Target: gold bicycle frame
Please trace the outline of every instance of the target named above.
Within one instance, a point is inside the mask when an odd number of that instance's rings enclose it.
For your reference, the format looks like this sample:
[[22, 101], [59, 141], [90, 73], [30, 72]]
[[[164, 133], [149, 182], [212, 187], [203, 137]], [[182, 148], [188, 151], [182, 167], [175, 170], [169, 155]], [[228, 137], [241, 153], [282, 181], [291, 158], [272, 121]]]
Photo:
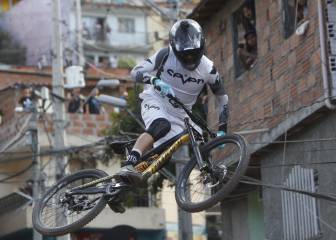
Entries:
[[[147, 167], [145, 171], [142, 172], [143, 179], [147, 179], [152, 175], [158, 171], [166, 162], [173, 154], [176, 150], [180, 148], [181, 146], [189, 141], [189, 136], [190, 135], [187, 134], [183, 135], [174, 143], [166, 150], [161, 154], [159, 156], [154, 162]], [[75, 187], [70, 190], [75, 190], [82, 189], [88, 187], [93, 186], [97, 184], [114, 178], [114, 175], [110, 175], [112, 176], [107, 176], [76, 187]]]
[[173, 154], [176, 150], [180, 148], [183, 144], [188, 142], [189, 140], [189, 136], [190, 135], [186, 134], [182, 136], [173, 144], [166, 150], [150, 165], [148, 167], [142, 174], [143, 179], [147, 179], [152, 175], [158, 171], [166, 162]]

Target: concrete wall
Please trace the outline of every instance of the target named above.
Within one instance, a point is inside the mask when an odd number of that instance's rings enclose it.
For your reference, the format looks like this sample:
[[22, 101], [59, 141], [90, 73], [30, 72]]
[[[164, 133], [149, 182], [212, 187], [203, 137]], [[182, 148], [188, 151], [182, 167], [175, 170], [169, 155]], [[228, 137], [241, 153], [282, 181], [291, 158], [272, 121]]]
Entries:
[[[178, 209], [177, 204], [175, 198], [175, 187], [170, 186], [170, 182], [164, 181], [163, 187], [161, 191], [161, 200], [160, 207], [165, 209], [166, 228], [167, 234], [168, 239], [174, 240], [178, 240]], [[206, 212], [204, 211], [200, 212], [191, 214], [192, 220], [193, 232], [193, 236], [195, 240], [202, 240], [206, 238], [205, 216]]]
[[[149, 37], [154, 33], [148, 33], [147, 12], [149, 10], [142, 7], [136, 7], [128, 5], [98, 4], [87, 3], [82, 6], [83, 11], [82, 15], [83, 19], [83, 27], [87, 26], [90, 31], [94, 33], [95, 24], [97, 18], [101, 18], [105, 19], [105, 24], [104, 41], [96, 41], [95, 39], [87, 40], [84, 39], [85, 47], [85, 54], [88, 56], [93, 56], [96, 58], [99, 56], [120, 58], [124, 57], [132, 58], [138, 62], [142, 60], [146, 57], [151, 46], [149, 46]], [[120, 32], [118, 20], [120, 18], [129, 18], [134, 19], [134, 33], [128, 33]]]
[[[88, 8], [84, 6], [83, 9], [83, 18], [84, 22], [90, 25], [95, 23], [93, 18], [106, 18], [106, 23], [109, 27], [110, 32], [107, 32], [107, 43], [111, 46], [117, 47], [134, 46], [145, 46], [147, 43], [146, 39], [147, 35], [146, 30], [146, 16], [144, 12], [140, 10], [136, 9], [129, 9], [115, 8], [111, 7], [110, 12], [106, 13], [108, 6], [102, 9]], [[118, 31], [118, 18], [130, 18], [134, 19], [135, 23], [135, 33], [124, 33]], [[93, 23], [90, 22], [93, 21]]]
[[105, 207], [107, 208], [94, 220], [86, 227], [99, 228], [111, 228], [118, 225], [128, 225], [136, 228], [141, 229], [155, 230], [164, 229], [165, 223], [165, 219], [164, 210], [159, 208], [142, 207], [138, 207], [127, 209], [125, 213], [121, 214], [114, 213], [109, 207]]
[[[147, 17], [148, 29], [149, 34], [148, 35], [149, 39], [148, 40], [152, 47], [151, 52], [150, 50], [150, 55], [154, 54], [157, 51], [168, 44], [166, 44], [166, 41], [168, 41], [168, 36], [170, 28], [170, 24], [168, 21], [164, 21], [161, 17], [156, 14], [152, 12], [153, 13], [148, 13], [151, 14]], [[156, 39], [154, 33], [158, 31], [158, 35], [159, 39]]]
[[0, 237], [22, 229], [24, 229], [28, 227], [31, 227], [31, 221], [29, 218], [31, 218], [31, 214], [30, 214], [28, 219], [27, 215], [28, 217], [27, 212], [31, 212], [30, 206], [28, 209], [24, 208], [17, 209], [16, 211], [11, 212], [1, 215], [0, 216], [0, 223], [1, 221], [0, 228]]
[[247, 198], [236, 199], [222, 202], [221, 208], [223, 225], [222, 232], [222, 240], [229, 240], [234, 239], [249, 240], [248, 223], [248, 215]]
[[[318, 192], [324, 193], [335, 194], [336, 174], [336, 170], [333, 164], [308, 164], [311, 163], [321, 163], [331, 161], [335, 161], [335, 141], [317, 141], [301, 143], [287, 143], [286, 148], [286, 153], [284, 158], [284, 147], [282, 144], [270, 149], [266, 149], [263, 153], [262, 162], [262, 166], [278, 164], [304, 163], [307, 164], [299, 167], [317, 170], [318, 176]], [[281, 203], [281, 194], [279, 190], [265, 188], [263, 192], [264, 215], [264, 219], [267, 239], [284, 239], [283, 234], [282, 212]], [[329, 113], [328, 115], [320, 119], [316, 122], [304, 128], [297, 134], [292, 136], [288, 140], [293, 139], [298, 140], [335, 138], [336, 128], [336, 113]], [[322, 235], [319, 239], [328, 240], [335, 239], [335, 231], [336, 209], [333, 203], [323, 200], [318, 200], [320, 215], [320, 220]], [[262, 168], [262, 181], [266, 183], [279, 184], [283, 184], [289, 173], [293, 169], [293, 165], [288, 167]], [[305, 213], [312, 214], [309, 209]]]
[[0, 136], [1, 134], [0, 143], [0, 149], [1, 149], [3, 145], [7, 144], [8, 137], [9, 138], [14, 137], [17, 131], [16, 128], [16, 119], [14, 111], [16, 105], [16, 101], [15, 97], [13, 99], [13, 95], [15, 96], [15, 90], [12, 88], [8, 88], [1, 91], [0, 92], [0, 111], [1, 111], [3, 115], [2, 119], [2, 123], [0, 127]]

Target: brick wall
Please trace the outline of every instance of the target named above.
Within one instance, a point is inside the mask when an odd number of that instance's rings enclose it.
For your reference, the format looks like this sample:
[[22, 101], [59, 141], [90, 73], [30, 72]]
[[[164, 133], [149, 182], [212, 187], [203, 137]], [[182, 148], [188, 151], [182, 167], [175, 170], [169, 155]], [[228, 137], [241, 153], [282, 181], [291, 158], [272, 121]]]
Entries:
[[[67, 124], [66, 130], [67, 134], [93, 136], [102, 136], [104, 130], [108, 128], [111, 124], [108, 113], [99, 115], [93, 114], [83, 114], [77, 113], [79, 114], [67, 114], [66, 118]], [[49, 113], [45, 119], [47, 119], [46, 124], [46, 128], [48, 132], [53, 132], [53, 126], [52, 117]], [[44, 128], [42, 120], [39, 123], [39, 128], [44, 131], [43, 127]]]
[[[7, 88], [7, 89], [0, 91], [0, 109], [4, 115], [3, 119], [3, 123], [0, 127], [0, 148], [6, 144], [10, 140], [15, 137], [18, 132], [29, 115], [26, 113], [17, 113], [14, 111], [17, 104], [18, 99], [17, 95], [18, 93], [16, 89], [12, 88]], [[103, 136], [103, 131], [111, 125], [108, 112], [105, 114], [98, 115], [90, 114], [68, 114], [67, 117], [69, 121], [67, 128], [67, 133], [70, 134], [84, 136]], [[52, 117], [49, 113], [44, 119], [48, 119], [45, 122], [47, 131], [50, 133], [53, 131], [52, 122]], [[39, 128], [42, 134], [45, 132], [44, 120], [40, 120], [39, 124]]]
[[[14, 84], [19, 83], [41, 85], [51, 86], [51, 69], [47, 68], [40, 70], [33, 67], [23, 67], [16, 67], [9, 70], [0, 70], [0, 111], [4, 113], [3, 123], [0, 127], [0, 147], [13, 137], [14, 137], [21, 125], [24, 118], [23, 114], [19, 114], [14, 112], [16, 106], [20, 97], [20, 90], [14, 88]], [[69, 134], [74, 134], [98, 136], [102, 135], [102, 130], [106, 128], [109, 124], [109, 118], [108, 114], [102, 115], [81, 115], [69, 114], [70, 125], [67, 130]], [[96, 83], [102, 76], [102, 72], [99, 73], [89, 68], [86, 73], [87, 82], [87, 87], [82, 90], [82, 95], [88, 95], [88, 94], [96, 84]], [[120, 86], [116, 89], [105, 88], [101, 93], [115, 96], [120, 96], [126, 90], [133, 87], [133, 81], [122, 81]], [[112, 76], [123, 79], [129, 75], [129, 69], [104, 69], [103, 71]], [[52, 132], [52, 123], [51, 116], [48, 116], [49, 121], [47, 125], [48, 131]], [[113, 107], [106, 105], [105, 106], [107, 113], [113, 111]], [[40, 122], [40, 128], [42, 132], [44, 127]]]
[[92, 114], [68, 114], [70, 124], [68, 128], [67, 129], [67, 134], [82, 135], [101, 136], [103, 135], [103, 131], [109, 127], [111, 123], [110, 124], [109, 115], [107, 114], [96, 115]]
[[17, 114], [15, 114], [14, 110], [16, 106], [15, 102], [15, 92], [13, 88], [8, 88], [1, 91], [0, 92], [0, 110], [3, 114], [2, 124], [0, 126], [0, 147], [4, 144], [5, 144], [7, 140], [13, 137], [14, 137], [17, 132], [20, 125], [24, 119], [23, 118], [19, 118]]
[[[273, 128], [287, 117], [286, 113], [310, 104], [323, 95], [323, 87], [322, 83], [319, 36], [317, 13], [317, 1], [308, 1], [309, 15], [309, 28], [306, 34], [300, 37], [294, 34], [287, 39], [284, 38], [281, 5], [281, 0], [256, 0], [256, 26], [258, 37], [258, 60], [256, 66], [251, 70], [246, 72], [236, 80], [235, 76], [233, 40], [230, 16], [240, 5], [243, 1], [238, 2], [231, 0], [216, 14], [203, 24], [207, 37], [207, 54], [215, 63], [224, 80], [226, 89], [229, 95], [231, 108], [231, 116], [229, 125], [230, 131], [236, 131], [248, 129]], [[214, 114], [210, 116], [210, 121], [214, 122], [216, 118]], [[210, 104], [210, 108], [212, 113], [214, 104]]]

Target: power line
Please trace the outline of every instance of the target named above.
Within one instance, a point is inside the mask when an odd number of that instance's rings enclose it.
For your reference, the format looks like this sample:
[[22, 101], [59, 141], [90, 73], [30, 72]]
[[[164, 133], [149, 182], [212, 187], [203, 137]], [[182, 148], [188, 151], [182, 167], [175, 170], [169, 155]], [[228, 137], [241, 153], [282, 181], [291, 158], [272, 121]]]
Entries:
[[[269, 164], [258, 166], [248, 166], [248, 168], [253, 169], [260, 169], [284, 167], [300, 166], [317, 165], [323, 165], [336, 164], [336, 161], [326, 161], [324, 162], [311, 162], [303, 163], [297, 162], [285, 164]], [[335, 149], [332, 150], [336, 150], [336, 147]]]
[[[5, 146], [1, 148], [0, 153], [0, 154], [8, 149], [19, 141], [24, 137], [26, 132], [25, 129], [27, 128], [28, 124], [32, 117], [32, 114], [29, 115], [29, 116], [22, 125], [20, 129], [19, 129], [17, 133]], [[18, 123], [23, 117], [27, 117], [24, 115], [20, 118], [19, 117]]]
[[[74, 153], [79, 151], [88, 149], [89, 148], [93, 148], [98, 147], [102, 145], [105, 145], [104, 140], [102, 140], [94, 143], [77, 146], [70, 147], [59, 149], [53, 149], [42, 151], [36, 156], [38, 156], [42, 157], [43, 156], [62, 155], [64, 155]], [[28, 154], [23, 156], [13, 157], [10, 158], [10, 161], [26, 160], [27, 158], [31, 158], [33, 155], [31, 152], [28, 156]], [[0, 164], [4, 162], [8, 162], [8, 159], [4, 158], [0, 158]], [[13, 153], [7, 153], [9, 154], [13, 155]]]
[[313, 192], [305, 190], [291, 188], [284, 185], [276, 184], [265, 183], [256, 178], [245, 176], [243, 176], [241, 181], [239, 182], [251, 185], [259, 186], [287, 191], [294, 192], [307, 195], [316, 198], [318, 198], [326, 200], [333, 202], [336, 202], [336, 196], [335, 194], [327, 193], [321, 193]]
[[336, 138], [325, 138], [313, 139], [313, 138], [311, 139], [294, 140], [275, 141], [265, 142], [251, 142], [248, 144], [256, 144], [254, 145], [263, 144], [268, 144], [270, 143], [275, 144], [292, 143], [299, 143], [316, 142], [323, 142], [328, 141], [326, 142], [332, 141], [336, 141]]
[[6, 177], [2, 179], [0, 179], [0, 183], [4, 182], [11, 179], [23, 174], [29, 170], [30, 170], [30, 168], [34, 166], [34, 163], [31, 163], [30, 165], [18, 172], [10, 176]]

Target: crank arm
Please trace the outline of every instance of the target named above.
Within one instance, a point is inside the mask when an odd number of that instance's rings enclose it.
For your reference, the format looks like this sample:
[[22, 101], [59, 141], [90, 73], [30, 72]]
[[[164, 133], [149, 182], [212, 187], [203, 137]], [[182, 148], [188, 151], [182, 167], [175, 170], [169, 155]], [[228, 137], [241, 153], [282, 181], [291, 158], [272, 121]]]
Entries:
[[130, 189], [131, 189], [131, 185], [127, 184], [128, 183], [119, 182], [115, 184], [110, 186], [106, 187], [105, 191], [105, 195], [108, 197], [111, 197], [117, 195], [123, 191]]

